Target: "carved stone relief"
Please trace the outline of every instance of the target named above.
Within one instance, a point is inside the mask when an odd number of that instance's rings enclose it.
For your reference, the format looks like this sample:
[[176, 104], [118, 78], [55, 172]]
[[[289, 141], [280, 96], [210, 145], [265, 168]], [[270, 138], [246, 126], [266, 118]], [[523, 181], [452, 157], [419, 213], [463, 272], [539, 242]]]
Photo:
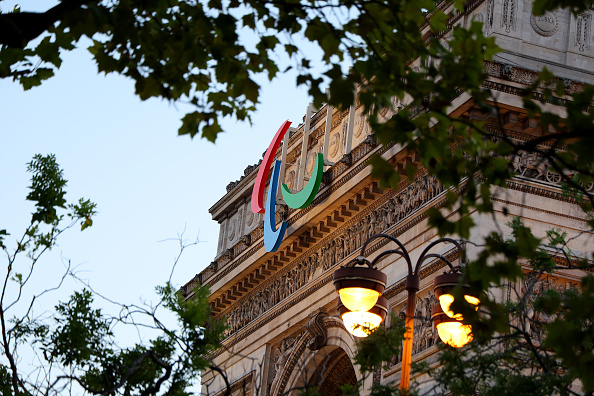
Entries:
[[237, 228], [236, 233], [237, 231], [237, 237], [239, 237], [243, 235], [244, 229], [243, 225], [244, 223], [244, 208], [240, 208], [238, 211], [237, 220]]
[[[528, 85], [532, 84], [538, 77], [538, 73], [534, 71], [529, 70], [510, 65], [503, 64], [495, 62], [490, 62], [486, 61], [484, 64], [485, 66], [485, 70], [489, 76], [497, 78], [503, 78], [515, 82]], [[564, 82], [568, 93], [570, 94], [583, 91], [583, 84], [576, 81], [566, 80]], [[555, 89], [558, 80], [553, 80], [549, 86], [550, 88]], [[544, 84], [540, 86], [544, 88]]]
[[[322, 273], [328, 271], [357, 250], [368, 237], [376, 233], [385, 231], [405, 218], [439, 194], [443, 189], [434, 177], [423, 176], [390, 197], [386, 197], [377, 207], [361, 213], [346, 223], [329, 238], [318, 244], [315, 249], [305, 256], [299, 258], [283, 269], [258, 289], [242, 298], [231, 311], [225, 314], [228, 327], [226, 336], [232, 335], [258, 317], [308, 284]], [[514, 158], [508, 158], [515, 171], [521, 176], [552, 183], [560, 182], [560, 175], [549, 169], [548, 163], [534, 154], [520, 151]], [[594, 185], [590, 185], [587, 190], [594, 190]]]
[[306, 327], [308, 331], [312, 336], [312, 338], [308, 344], [308, 348], [313, 351], [319, 350], [326, 345], [328, 337], [327, 330], [323, 320], [329, 315], [326, 312], [320, 311], [312, 316], [307, 323]]
[[362, 113], [361, 111], [360, 114], [356, 117], [354, 131], [353, 133], [355, 138], [359, 138], [361, 135], [364, 129], [368, 129], [365, 127], [368, 125], [365, 118]]
[[272, 349], [270, 365], [269, 366], [269, 382], [267, 388], [267, 394], [270, 395], [271, 389], [275, 388], [280, 379], [280, 375], [296, 345], [297, 341], [306, 333], [302, 331], [296, 335], [284, 338], [277, 346]]
[[476, 13], [473, 17], [474, 21], [475, 21], [479, 22], [484, 23], [484, 18], [482, 13]]
[[577, 47], [580, 52], [583, 52], [590, 49], [590, 40], [592, 19], [592, 15], [588, 13], [578, 15], [576, 22], [576, 26], [575, 47]]
[[230, 222], [228, 236], [229, 241], [232, 241], [235, 237], [235, 231], [237, 227], [236, 223], [236, 219], [232, 219]]
[[224, 242], [225, 228], [225, 224], [224, 222], [220, 224], [219, 231], [219, 239], [217, 252], [219, 253], [222, 251]]
[[556, 16], [553, 12], [547, 12], [543, 15], [539, 16], [531, 15], [531, 26], [539, 35], [547, 37], [555, 34], [558, 28], [558, 20]]
[[296, 260], [295, 264], [280, 271], [278, 275], [259, 291], [241, 301], [238, 306], [229, 313], [226, 319], [227, 325], [226, 336], [230, 336], [245, 326], [253, 320], [309, 283], [319, 274], [328, 270], [342, 262], [347, 256], [355, 252], [369, 236], [386, 230], [438, 195], [443, 189], [434, 176], [423, 176], [375, 209], [354, 219], [343, 227], [329, 240], [308, 256], [300, 260]]
[[312, 174], [314, 167], [316, 159], [317, 150], [314, 148], [308, 153], [306, 163], [306, 173], [308, 177]]
[[341, 147], [345, 147], [346, 145], [347, 134], [348, 128], [348, 118], [345, 118], [342, 124], [341, 137]]
[[356, 386], [357, 380], [353, 365], [348, 356], [343, 349], [337, 348], [328, 354], [324, 360], [319, 364], [309, 381], [309, 386], [317, 387], [318, 394], [326, 396], [342, 396], [343, 394], [340, 388], [341, 385], [348, 384], [352, 386]]
[[248, 209], [247, 211], [246, 220], [246, 224], [249, 228], [253, 223], [254, 219], [254, 214], [251, 209]]
[[[562, 175], [553, 170], [548, 160], [536, 153], [532, 153], [524, 151], [520, 151], [513, 158], [509, 158], [514, 170], [521, 176], [527, 177], [538, 180], [544, 181], [555, 184], [559, 184], [562, 180]], [[571, 179], [575, 174], [575, 172], [567, 171], [563, 174]], [[594, 185], [590, 185], [585, 189], [588, 191], [594, 191]]]
[[[391, 97], [391, 105], [386, 107], [382, 108], [378, 113], [380, 117], [380, 121], [386, 121], [392, 118], [392, 117], [396, 112], [396, 110], [404, 107], [404, 105], [397, 96]], [[413, 66], [413, 70], [417, 72], [420, 71], [419, 66]]]
[[[346, 332], [342, 319], [335, 317], [331, 317], [321, 311], [313, 315], [302, 330], [288, 336], [272, 347], [270, 356], [267, 389], [266, 395], [285, 395], [288, 387], [294, 385], [288, 383], [293, 371], [303, 369], [298, 363], [304, 354], [308, 354], [307, 349], [314, 352], [318, 350], [317, 346], [326, 346], [328, 328], [339, 328]], [[350, 360], [342, 348], [336, 348], [325, 357], [324, 361], [329, 362], [328, 358], [346, 356], [348, 364], [352, 367]], [[330, 381], [335, 385], [353, 377], [356, 383], [356, 376], [353, 370], [352, 376], [343, 378], [334, 375]], [[331, 368], [322, 373], [316, 369], [318, 380], [323, 373], [322, 379], [328, 378], [328, 374], [333, 369], [327, 365], [321, 368]], [[321, 392], [321, 396], [329, 394]], [[315, 378], [315, 372], [310, 378]], [[334, 366], [335, 359], [330, 366]]]
[[330, 158], [334, 158], [338, 153], [340, 149], [341, 145], [340, 144], [340, 135], [339, 133], [335, 133], [331, 136], [329, 144], [329, 154]]
[[287, 178], [285, 183], [290, 189], [294, 189], [295, 179], [295, 170], [292, 170], [288, 173]]
[[505, 32], [510, 33], [512, 29], [514, 31], [516, 26], [517, 10], [517, 0], [503, 0], [502, 12], [501, 19], [502, 17], [501, 23], [501, 27], [505, 29]]
[[487, 0], [486, 5], [486, 15], [485, 19], [486, 19], [484, 24], [485, 34], [487, 35], [491, 32], [492, 32], [494, 24], [494, 0]]

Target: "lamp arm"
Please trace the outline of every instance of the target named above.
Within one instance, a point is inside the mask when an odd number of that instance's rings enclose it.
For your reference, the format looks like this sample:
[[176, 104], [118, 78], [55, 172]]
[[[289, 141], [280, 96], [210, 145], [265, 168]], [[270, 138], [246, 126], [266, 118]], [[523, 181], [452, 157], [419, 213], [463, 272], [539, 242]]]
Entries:
[[[437, 258], [444, 262], [449, 266], [452, 271], [453, 271], [457, 268], [444, 256], [436, 253], [432, 253], [424, 256], [423, 261], [423, 263], [426, 259], [431, 258]], [[421, 261], [419, 261], [419, 264], [417, 270], [421, 267], [420, 266]]]
[[373, 265], [369, 260], [362, 256], [355, 257], [357, 258], [352, 259], [345, 264], [340, 267], [344, 268], [349, 267], [354, 267], [357, 265], [366, 265], [371, 268], [373, 268]]
[[[381, 253], [376, 257], [375, 257], [371, 263], [372, 267], [376, 268], [375, 267], [376, 263], [378, 262], [384, 257], [391, 254], [398, 254], [406, 259], [405, 254], [405, 253], [399, 250], [393, 249], [389, 250], [388, 250]], [[407, 261], [408, 269], [409, 271], [409, 275], [412, 275], [412, 267], [411, 263]]]
[[[366, 240], [361, 249], [361, 256], [365, 257], [365, 251], [368, 245], [374, 240], [382, 237], [390, 240], [396, 243], [400, 247], [401, 251], [395, 250], [390, 250], [389, 252], [399, 253], [406, 261], [409, 268], [409, 274], [413, 273], [412, 272], [412, 262], [410, 257], [404, 245], [397, 239], [391, 235], [383, 233], [380, 233], [373, 235]], [[374, 264], [377, 260], [377, 257], [374, 261]]]
[[[431, 243], [424, 249], [419, 258], [416, 265], [414, 273], [418, 275], [421, 265], [424, 261], [427, 256], [428, 251], [436, 245], [442, 243], [448, 242], [454, 244], [460, 253], [461, 260], [464, 258], [464, 251], [462, 247], [459, 242], [451, 238], [441, 238]], [[430, 257], [435, 257], [434, 255]]]

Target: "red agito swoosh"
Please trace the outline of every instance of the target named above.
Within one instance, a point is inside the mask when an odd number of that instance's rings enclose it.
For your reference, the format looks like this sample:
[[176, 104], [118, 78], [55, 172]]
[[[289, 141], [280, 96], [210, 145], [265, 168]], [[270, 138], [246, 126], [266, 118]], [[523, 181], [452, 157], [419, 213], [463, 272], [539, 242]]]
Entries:
[[264, 156], [262, 164], [260, 166], [252, 193], [251, 208], [254, 213], [265, 213], [265, 208], [263, 200], [265, 184], [271, 167], [275, 158], [276, 153], [281, 142], [287, 130], [289, 129], [291, 122], [287, 120], [281, 126], [274, 137]]

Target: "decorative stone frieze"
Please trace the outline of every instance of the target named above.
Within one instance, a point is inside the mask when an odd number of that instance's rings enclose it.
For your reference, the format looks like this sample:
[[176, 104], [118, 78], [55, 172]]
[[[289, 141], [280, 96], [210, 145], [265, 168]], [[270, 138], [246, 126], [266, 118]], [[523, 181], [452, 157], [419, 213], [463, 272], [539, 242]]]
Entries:
[[[499, 78], [503, 78], [512, 82], [528, 85], [532, 84], [538, 77], [538, 72], [507, 64], [485, 61], [485, 71], [490, 77]], [[566, 85], [567, 93], [571, 94], [582, 91], [584, 86], [583, 83], [571, 80], [565, 79], [569, 82]], [[555, 87], [558, 79], [556, 79], [552, 82], [551, 87]], [[518, 89], [518, 95], [522, 94]], [[516, 93], [514, 91], [509, 93]]]
[[227, 327], [225, 336], [230, 336], [273, 307], [299, 290], [319, 275], [328, 271], [336, 266], [358, 250], [369, 236], [386, 230], [430, 201], [443, 191], [443, 187], [439, 184], [433, 176], [422, 176], [416, 181], [396, 193], [392, 191], [388, 192], [383, 199], [377, 199], [373, 205], [368, 210], [364, 211], [319, 243], [310, 252], [306, 257], [300, 258], [284, 268], [262, 286], [242, 299], [225, 314]]

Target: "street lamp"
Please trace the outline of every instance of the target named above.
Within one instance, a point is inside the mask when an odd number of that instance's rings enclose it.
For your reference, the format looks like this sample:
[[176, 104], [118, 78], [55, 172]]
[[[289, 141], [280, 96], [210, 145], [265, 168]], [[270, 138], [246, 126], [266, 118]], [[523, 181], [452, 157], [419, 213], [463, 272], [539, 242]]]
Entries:
[[438, 304], [433, 307], [431, 317], [440, 338], [445, 343], [454, 347], [459, 348], [469, 343], [473, 339], [471, 326], [462, 323], [461, 319], [455, 319], [444, 313], [440, 304]]
[[[391, 235], [380, 233], [372, 236], [363, 244], [360, 255], [333, 273], [335, 289], [339, 294], [338, 307], [339, 313], [348, 331], [359, 337], [365, 337], [384, 320], [387, 312], [387, 300], [382, 296], [388, 277], [376, 268], [376, 264], [387, 255], [396, 254], [404, 258], [408, 268], [405, 287], [408, 293], [405, 325], [406, 329], [403, 346], [400, 389], [409, 390], [416, 295], [420, 285], [420, 268], [427, 259], [436, 258], [444, 262], [450, 267], [451, 273], [436, 277], [435, 289], [441, 298], [440, 303], [433, 309], [432, 318], [441, 339], [450, 345], [460, 347], [472, 340], [471, 327], [462, 323], [462, 318], [453, 314], [449, 309], [454, 297], [449, 292], [458, 284], [461, 274], [456, 273], [460, 267], [455, 267], [447, 258], [440, 254], [428, 252], [436, 245], [442, 243], [452, 243], [460, 253], [460, 258], [464, 257], [462, 246], [456, 241], [450, 238], [441, 238], [429, 244], [422, 252], [413, 270], [412, 260], [403, 244]], [[399, 249], [392, 249], [382, 252], [371, 261], [365, 258], [365, 252], [370, 243], [379, 238], [386, 238], [395, 243]], [[465, 299], [475, 306], [479, 303], [476, 297], [465, 293]], [[440, 307], [442, 298], [445, 308]]]
[[352, 266], [348, 264], [334, 272], [334, 284], [336, 289], [339, 293], [343, 305], [351, 311], [368, 311], [374, 306], [385, 289], [387, 279], [387, 275], [372, 266], [358, 267], [356, 265], [365, 261], [365, 257], [359, 257], [351, 262]]
[[[460, 320], [464, 319], [461, 313], [454, 313], [450, 308], [454, 300], [454, 296], [450, 293], [455, 287], [459, 286], [462, 280], [462, 274], [458, 272], [451, 272], [436, 276], [434, 283], [434, 292], [436, 297], [439, 301], [442, 310], [448, 317]], [[469, 285], [462, 285], [462, 290], [464, 298], [468, 303], [474, 306], [478, 311], [478, 305], [480, 301], [470, 290]]]
[[387, 300], [383, 297], [379, 297], [375, 305], [366, 311], [352, 311], [343, 304], [340, 296], [338, 299], [338, 306], [337, 308], [340, 316], [343, 321], [346, 328], [350, 333], [358, 337], [365, 337], [372, 331], [378, 327], [384, 321], [388, 311]]

